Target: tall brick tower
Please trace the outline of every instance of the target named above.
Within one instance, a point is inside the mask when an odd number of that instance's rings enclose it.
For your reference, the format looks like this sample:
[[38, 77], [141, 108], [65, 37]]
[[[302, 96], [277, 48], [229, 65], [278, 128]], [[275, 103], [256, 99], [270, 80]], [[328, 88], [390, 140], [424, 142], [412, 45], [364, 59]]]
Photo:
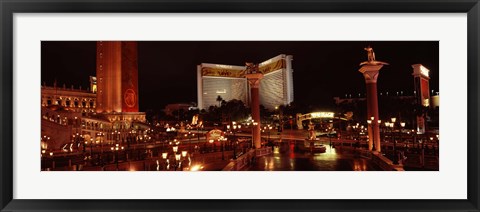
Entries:
[[96, 113], [112, 113], [139, 112], [138, 99], [138, 73], [137, 50], [137, 42], [133, 41], [97, 41], [97, 66], [96, 70], [97, 74], [97, 102]]

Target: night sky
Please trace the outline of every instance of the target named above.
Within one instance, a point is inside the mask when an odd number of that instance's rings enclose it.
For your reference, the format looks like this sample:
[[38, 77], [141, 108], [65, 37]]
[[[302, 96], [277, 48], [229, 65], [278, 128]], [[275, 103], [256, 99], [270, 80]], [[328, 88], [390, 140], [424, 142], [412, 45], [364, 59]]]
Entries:
[[[156, 111], [163, 109], [166, 104], [173, 103], [184, 103], [197, 102], [197, 95], [196, 66], [201, 63], [211, 63], [242, 66], [247, 62], [259, 63], [278, 55], [285, 54], [293, 55], [294, 100], [299, 104], [303, 104], [327, 107], [332, 104], [334, 96], [345, 97], [346, 93], [353, 96], [364, 95], [365, 91], [365, 83], [362, 74], [358, 72], [360, 62], [367, 61], [367, 55], [363, 48], [369, 45], [373, 47], [377, 60], [390, 63], [381, 69], [378, 81], [378, 92], [388, 92], [395, 95], [397, 91], [402, 91], [406, 94], [413, 94], [412, 64], [421, 63], [430, 70], [430, 90], [438, 91], [439, 83], [439, 46], [437, 41], [421, 41], [417, 42], [395, 41], [346, 42], [320, 41], [286, 41], [282, 42], [258, 41], [169, 41], [138, 43], [139, 92], [140, 110], [145, 111], [149, 109]], [[76, 89], [81, 85], [83, 89], [89, 87], [89, 76], [94, 76], [96, 71], [96, 42], [87, 42], [43, 41], [42, 45], [41, 62], [41, 84], [45, 83], [51, 87], [56, 79], [58, 87], [66, 84], [67, 89], [73, 84]]]

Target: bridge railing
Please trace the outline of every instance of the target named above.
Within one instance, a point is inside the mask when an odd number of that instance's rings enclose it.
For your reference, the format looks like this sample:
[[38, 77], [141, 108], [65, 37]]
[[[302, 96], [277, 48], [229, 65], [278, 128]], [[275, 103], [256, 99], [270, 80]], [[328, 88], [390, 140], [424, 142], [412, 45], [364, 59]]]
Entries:
[[395, 165], [391, 160], [384, 156], [380, 153], [376, 152], [372, 152], [368, 150], [364, 149], [361, 149], [357, 148], [356, 150], [360, 155], [361, 156], [369, 159], [383, 170], [388, 171], [404, 171], [403, 165]]
[[250, 149], [247, 153], [243, 154], [236, 159], [235, 160], [231, 159], [231, 161], [227, 166], [226, 165], [222, 171], [239, 171], [252, 164], [254, 158], [271, 154], [273, 152], [271, 147], [263, 147], [265, 148], [255, 149]]

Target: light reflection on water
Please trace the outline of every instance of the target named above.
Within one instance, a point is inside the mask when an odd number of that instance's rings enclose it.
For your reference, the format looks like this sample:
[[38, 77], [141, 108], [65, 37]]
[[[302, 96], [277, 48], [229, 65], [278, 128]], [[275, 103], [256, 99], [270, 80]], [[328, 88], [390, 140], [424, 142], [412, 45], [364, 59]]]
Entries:
[[362, 171], [377, 170], [377, 168], [369, 161], [363, 158], [357, 156], [351, 152], [335, 148], [331, 148], [327, 143], [326, 148], [326, 152], [322, 153], [316, 153], [292, 151], [296, 149], [293, 143], [285, 143], [284, 151], [276, 151], [273, 155], [257, 158], [256, 164], [249, 169], [253, 171]]

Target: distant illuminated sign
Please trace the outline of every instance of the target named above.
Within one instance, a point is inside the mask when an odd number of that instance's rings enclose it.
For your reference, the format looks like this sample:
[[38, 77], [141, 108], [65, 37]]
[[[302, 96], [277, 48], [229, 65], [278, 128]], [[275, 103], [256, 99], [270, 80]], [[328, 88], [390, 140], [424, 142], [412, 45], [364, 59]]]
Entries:
[[202, 67], [201, 72], [202, 76], [224, 77], [243, 78], [245, 70], [237, 70], [223, 67], [223, 68], [218, 67], [219, 66], [225, 66], [223, 65], [217, 65], [217, 66], [216, 68], [212, 67]]
[[420, 73], [425, 76], [428, 77], [429, 77], [429, 70], [423, 66], [420, 66]]
[[229, 69], [234, 68], [232, 66], [228, 65], [222, 65], [218, 64], [214, 66], [221, 68], [227, 68]]
[[216, 90], [216, 93], [219, 94], [226, 94], [226, 89], [222, 89], [224, 90]]
[[334, 113], [332, 112], [313, 112], [315, 113], [310, 113], [311, 118], [332, 118], [334, 117]]
[[216, 141], [220, 139], [220, 138], [224, 136], [224, 132], [220, 130], [216, 129], [212, 130], [208, 132], [207, 132], [206, 136], [207, 140], [212, 140]]

